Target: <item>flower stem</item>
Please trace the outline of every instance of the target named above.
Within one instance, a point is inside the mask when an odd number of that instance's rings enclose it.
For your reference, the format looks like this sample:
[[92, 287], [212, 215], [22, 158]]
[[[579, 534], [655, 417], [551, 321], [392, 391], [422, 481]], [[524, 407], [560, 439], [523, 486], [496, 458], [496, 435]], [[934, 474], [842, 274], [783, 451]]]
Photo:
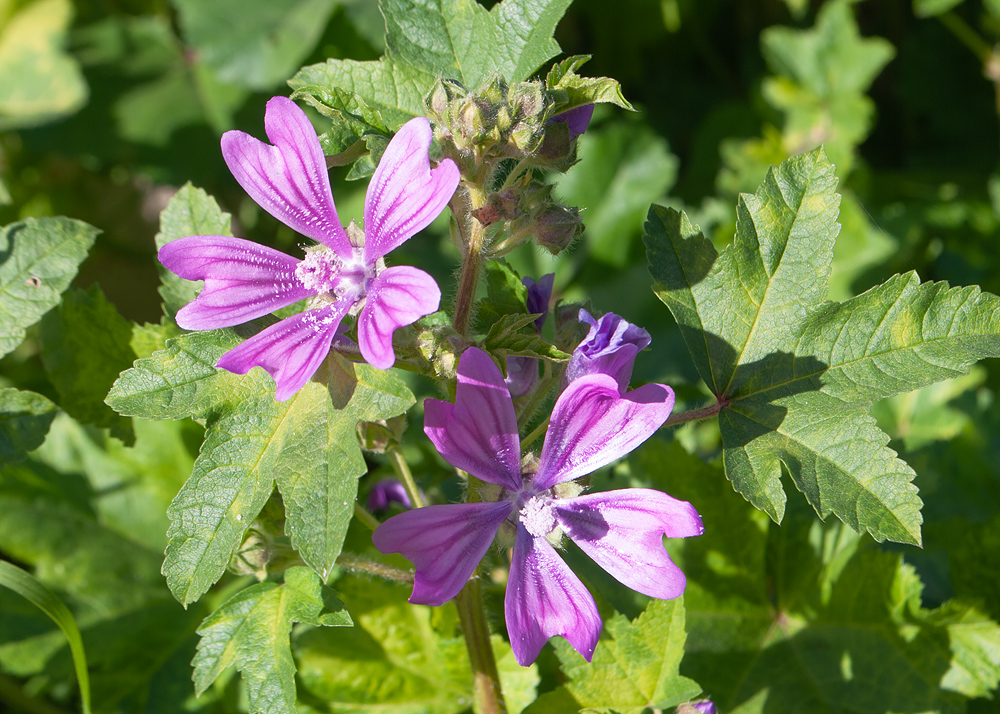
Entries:
[[420, 508], [426, 505], [423, 500], [423, 497], [414, 480], [411, 472], [400, 447], [398, 443], [393, 442], [386, 449], [386, 453], [389, 457], [393, 467], [396, 473], [399, 477], [411, 501], [413, 508]]
[[671, 415], [660, 428], [665, 428], [679, 424], [697, 420], [705, 419], [719, 414], [726, 404], [724, 401], [719, 401], [714, 404], [703, 408]]
[[453, 201], [452, 210], [462, 238], [463, 260], [458, 285], [452, 324], [455, 330], [463, 336], [467, 334], [483, 259], [483, 243], [486, 229], [472, 213], [485, 204], [485, 194], [479, 187], [467, 185], [469, 202], [468, 211], [459, 210]]
[[503, 697], [496, 663], [489, 636], [489, 631], [485, 620], [480, 583], [478, 579], [474, 578], [467, 582], [464, 588], [455, 599], [468, 650], [474, 678], [474, 695], [479, 705], [478, 710], [481, 714], [506, 714], [507, 709]]
[[380, 524], [378, 520], [366, 509], [358, 503], [355, 503], [354, 512], [356, 517], [373, 532]]
[[359, 572], [389, 580], [412, 584], [415, 575], [411, 572], [355, 556], [342, 553], [336, 560], [337, 565], [349, 571]]
[[521, 441], [521, 446], [522, 450], [526, 449], [529, 446], [538, 438], [545, 433], [549, 425], [550, 417], [548, 417]]

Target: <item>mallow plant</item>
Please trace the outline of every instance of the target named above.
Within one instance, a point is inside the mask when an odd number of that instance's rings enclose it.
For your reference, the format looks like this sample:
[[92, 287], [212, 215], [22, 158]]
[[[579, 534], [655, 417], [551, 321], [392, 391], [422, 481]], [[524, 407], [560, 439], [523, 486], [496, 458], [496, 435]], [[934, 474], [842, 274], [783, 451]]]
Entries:
[[[613, 313], [587, 292], [566, 291], [587, 227], [587, 206], [564, 205], [559, 175], [595, 159], [580, 150], [600, 112], [633, 112], [614, 79], [579, 74], [588, 56], [561, 57], [552, 33], [569, 0], [503, 0], [487, 10], [472, 0], [382, 0], [386, 50], [379, 61], [336, 59], [304, 67], [289, 80], [292, 93], [268, 100], [259, 132], [226, 131], [218, 154], [247, 196], [297, 235], [287, 251], [235, 236], [214, 199], [188, 185], [163, 212], [158, 248], [165, 316], [105, 398], [121, 419], [194, 420], [205, 430], [190, 475], [171, 499], [162, 574], [175, 600], [198, 613], [194, 709], [228, 686], [224, 672], [235, 665], [249, 712], [496, 712], [791, 711], [767, 668], [789, 660], [789, 680], [817, 682], [805, 711], [963, 711], [966, 699], [988, 696], [1000, 680], [1000, 628], [975, 598], [925, 608], [918, 575], [905, 559], [922, 541], [922, 502], [908, 466], [869, 413], [875, 402], [965, 374], [980, 359], [1000, 356], [1000, 298], [978, 290], [898, 274], [841, 303], [827, 300], [841, 203], [836, 169], [820, 146], [770, 167], [755, 193], [738, 196], [732, 233], [717, 245], [680, 210], [653, 204], [643, 227], [649, 283], [631, 286], [658, 307], [659, 323]], [[7, 227], [4, 308], [18, 303], [23, 324], [2, 336], [9, 352], [41, 313], [55, 305], [93, 237], [83, 224], [53, 219]], [[37, 418], [2, 446], [21, 460], [42, 442], [53, 413], [37, 394], [12, 390], [4, 398]], [[361, 223], [342, 221], [331, 190], [330, 169], [366, 183]], [[918, 693], [871, 704], [881, 676], [878, 663]], [[517, 255], [546, 253], [555, 272], [523, 276], [511, 266]], [[685, 344], [693, 368], [656, 364], [663, 339]], [[448, 265], [410, 265], [418, 245], [447, 244]]]

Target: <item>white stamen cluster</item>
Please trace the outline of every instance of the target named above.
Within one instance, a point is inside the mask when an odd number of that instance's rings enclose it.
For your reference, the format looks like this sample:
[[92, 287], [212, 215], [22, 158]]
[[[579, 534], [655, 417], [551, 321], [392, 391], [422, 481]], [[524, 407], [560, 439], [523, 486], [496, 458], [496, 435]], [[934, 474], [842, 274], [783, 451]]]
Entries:
[[519, 512], [519, 520], [531, 536], [538, 537], [544, 537], [556, 529], [556, 521], [551, 502], [547, 499], [532, 496], [524, 505]]
[[308, 250], [304, 259], [296, 266], [295, 273], [300, 282], [308, 289], [318, 294], [327, 294], [334, 293], [339, 281], [342, 261], [335, 253], [324, 246]]

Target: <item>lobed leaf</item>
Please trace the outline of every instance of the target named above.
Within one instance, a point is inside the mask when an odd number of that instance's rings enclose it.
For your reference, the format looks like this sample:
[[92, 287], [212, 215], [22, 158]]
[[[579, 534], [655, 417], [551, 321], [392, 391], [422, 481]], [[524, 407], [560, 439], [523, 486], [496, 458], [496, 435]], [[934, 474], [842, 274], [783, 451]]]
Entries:
[[193, 664], [196, 690], [201, 695], [224, 670], [233, 665], [240, 670], [247, 687], [249, 709], [253, 713], [294, 714], [296, 710], [295, 662], [292, 657], [290, 638], [292, 625], [297, 622], [321, 626], [350, 626], [352, 620], [329, 590], [325, 591], [314, 574], [304, 567], [293, 567], [286, 571], [283, 584], [267, 582], [251, 586], [233, 596], [203, 622], [197, 631], [201, 638]]
[[82, 222], [62, 217], [31, 218], [11, 224], [0, 229], [0, 356], [8, 354], [24, 340], [26, 328], [39, 320], [44, 314], [58, 303], [62, 292], [66, 290], [93, 244], [98, 230]]

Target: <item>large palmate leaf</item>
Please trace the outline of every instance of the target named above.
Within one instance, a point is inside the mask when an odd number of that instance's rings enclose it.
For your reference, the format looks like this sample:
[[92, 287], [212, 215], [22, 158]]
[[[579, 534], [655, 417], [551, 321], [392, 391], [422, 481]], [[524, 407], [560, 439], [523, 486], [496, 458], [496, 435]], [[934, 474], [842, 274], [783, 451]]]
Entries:
[[801, 501], [793, 503], [781, 528], [744, 504], [721, 477], [720, 469], [686, 453], [680, 445], [653, 439], [629, 459], [629, 478], [634, 485], [658, 487], [697, 506], [707, 528], [699, 538], [666, 541], [673, 557], [686, 573], [687, 644], [680, 672], [695, 679], [723, 712], [780, 714], [806, 711], [833, 714], [883, 714], [887, 712], [963, 712], [965, 697], [989, 696], [1000, 680], [1000, 627], [967, 601], [951, 600], [932, 610], [921, 605], [922, 582], [899, 554], [884, 552], [839, 522], [819, 523]]
[[60, 295], [69, 285], [96, 238], [98, 230], [80, 221], [60, 217], [52, 218], [28, 219], [0, 228], [0, 356], [7, 354], [21, 343], [25, 335], [24, 329], [38, 321], [45, 313], [59, 302]]
[[552, 714], [574, 711], [629, 714], [638, 714], [651, 708], [661, 710], [689, 700], [701, 692], [698, 684], [678, 673], [686, 637], [683, 599], [652, 601], [643, 613], [631, 622], [620, 613], [604, 622], [604, 632], [590, 663], [586, 662], [563, 638], [554, 643], [563, 671], [570, 681], [553, 691], [545, 694], [526, 710], [528, 714]]
[[306, 568], [295, 567], [286, 571], [283, 584], [267, 582], [254, 585], [240, 592], [226, 602], [203, 622], [197, 632], [201, 637], [193, 664], [195, 668], [194, 677], [197, 693], [202, 694], [227, 667], [234, 665], [243, 673], [247, 688], [250, 712], [272, 714], [293, 714], [296, 710], [295, 666], [289, 641], [293, 624], [299, 622], [319, 626], [351, 626], [351, 619], [331, 590], [322, 586], [317, 577]]
[[320, 372], [330, 388], [313, 380], [286, 402], [275, 402], [273, 380], [259, 369], [242, 376], [214, 368], [220, 356], [240, 342], [232, 329], [190, 334], [167, 341], [167, 348], [139, 361], [117, 381], [107, 400], [120, 414], [159, 419], [192, 417], [204, 421], [207, 433], [193, 472], [167, 512], [172, 522], [163, 570], [172, 591], [183, 604], [197, 600], [220, 577], [273, 490], [275, 481], [285, 500], [286, 530], [304, 561], [325, 579], [339, 553], [347, 526], [353, 514], [358, 478], [366, 469], [354, 431], [359, 420], [383, 419], [403, 413], [414, 402], [411, 394], [395, 375], [363, 365], [352, 365], [332, 355]]
[[915, 274], [902, 275], [844, 303], [825, 303], [839, 200], [833, 168], [821, 150], [788, 160], [770, 174], [754, 196], [740, 196], [736, 241], [720, 254], [683, 214], [653, 206], [648, 217], [646, 241], [655, 292], [673, 313], [699, 372], [717, 398], [727, 476], [746, 498], [780, 522], [786, 504], [780, 476], [786, 472], [822, 518], [832, 512], [855, 529], [867, 531], [878, 539], [920, 543], [921, 503], [911, 482], [914, 472], [887, 447], [888, 439], [867, 412], [876, 400], [965, 373], [976, 360], [1000, 355], [1000, 299], [975, 288], [949, 288], [945, 283], [921, 284]]
[[382, 60], [366, 62], [337, 59], [303, 68], [289, 83], [293, 88], [312, 94], [312, 87], [329, 90], [339, 89], [354, 93], [378, 112], [391, 129], [397, 128], [410, 118], [424, 113], [423, 98], [439, 77], [456, 80], [473, 90], [495, 72], [510, 82], [525, 80], [560, 51], [551, 35], [571, 0], [503, 0], [488, 11], [473, 0], [382, 0], [380, 4], [386, 23], [386, 51]]

